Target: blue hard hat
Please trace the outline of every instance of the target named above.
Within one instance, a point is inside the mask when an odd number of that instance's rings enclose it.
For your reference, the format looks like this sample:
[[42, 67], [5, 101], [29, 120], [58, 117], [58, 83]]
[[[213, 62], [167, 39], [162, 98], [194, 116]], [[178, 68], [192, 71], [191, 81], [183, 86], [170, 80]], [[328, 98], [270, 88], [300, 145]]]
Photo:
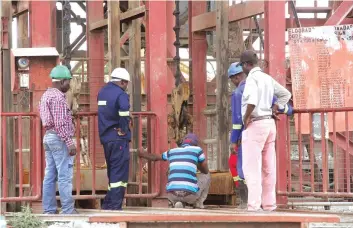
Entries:
[[230, 78], [232, 76], [240, 73], [243, 72], [242, 66], [237, 62], [233, 63], [232, 63], [229, 68], [228, 71], [228, 78]]

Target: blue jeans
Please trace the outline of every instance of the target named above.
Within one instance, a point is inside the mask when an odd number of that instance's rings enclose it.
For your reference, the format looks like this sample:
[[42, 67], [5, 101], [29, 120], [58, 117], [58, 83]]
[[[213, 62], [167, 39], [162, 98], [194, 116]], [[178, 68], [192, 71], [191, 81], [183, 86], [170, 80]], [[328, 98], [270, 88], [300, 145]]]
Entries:
[[45, 157], [46, 163], [45, 174], [43, 184], [43, 197], [42, 201], [43, 205], [44, 213], [56, 213], [57, 209], [56, 192], [56, 181], [58, 181], [58, 186], [61, 204], [62, 206], [62, 214], [70, 214], [74, 212], [74, 201], [72, 195], [72, 190], [73, 166], [74, 156], [70, 156], [67, 145], [61, 139], [57, 134], [47, 132], [44, 137], [43, 141], [45, 152]]

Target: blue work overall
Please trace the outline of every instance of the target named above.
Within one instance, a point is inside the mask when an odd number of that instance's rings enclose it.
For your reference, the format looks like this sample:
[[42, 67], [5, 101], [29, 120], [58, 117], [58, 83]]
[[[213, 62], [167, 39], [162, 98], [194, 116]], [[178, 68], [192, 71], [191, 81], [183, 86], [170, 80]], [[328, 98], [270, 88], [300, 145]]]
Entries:
[[[130, 110], [129, 96], [124, 90], [117, 85], [111, 82], [108, 83], [101, 89], [98, 95], [98, 123], [100, 140], [103, 146], [107, 167], [107, 173], [109, 182], [108, 187], [108, 191], [103, 203], [102, 209], [109, 210], [121, 210], [128, 180], [130, 155], [129, 150], [129, 143], [131, 139], [131, 133], [129, 127], [130, 117], [129, 108]], [[118, 132], [123, 133], [119, 136]]]

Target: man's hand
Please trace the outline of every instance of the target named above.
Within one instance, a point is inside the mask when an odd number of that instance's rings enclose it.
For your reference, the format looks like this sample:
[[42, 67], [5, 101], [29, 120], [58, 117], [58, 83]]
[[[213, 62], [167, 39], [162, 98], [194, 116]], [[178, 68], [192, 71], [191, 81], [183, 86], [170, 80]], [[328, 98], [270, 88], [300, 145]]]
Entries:
[[275, 120], [280, 120], [280, 118], [278, 116], [278, 112], [279, 114], [278, 109], [279, 108], [277, 104], [274, 104], [272, 107], [272, 115]]
[[233, 154], [237, 154], [238, 150], [238, 145], [236, 143], [232, 143], [231, 146], [231, 153]]
[[69, 146], [68, 150], [69, 148], [69, 155], [71, 156], [75, 156], [77, 152], [76, 153], [76, 149], [75, 145], [70, 145], [72, 146]]
[[114, 128], [114, 130], [116, 130], [118, 135], [121, 136], [127, 135], [125, 134], [127, 133], [123, 133], [121, 129], [122, 128]]
[[133, 125], [133, 121], [132, 117], [130, 117], [129, 124], [130, 129], [132, 129]]
[[246, 118], [245, 120], [244, 118], [244, 130], [247, 128], [250, 123], [250, 118]]

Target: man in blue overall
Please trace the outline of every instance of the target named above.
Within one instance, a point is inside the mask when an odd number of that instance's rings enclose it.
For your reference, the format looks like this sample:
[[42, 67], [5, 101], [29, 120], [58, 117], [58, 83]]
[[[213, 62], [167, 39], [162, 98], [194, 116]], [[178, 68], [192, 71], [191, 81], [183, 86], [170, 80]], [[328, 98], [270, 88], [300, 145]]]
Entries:
[[121, 210], [128, 180], [130, 154], [129, 153], [129, 143], [131, 139], [130, 124], [130, 115], [129, 111], [130, 107], [129, 98], [128, 94], [125, 92], [130, 81], [130, 76], [126, 69], [122, 68], [115, 68], [112, 73], [110, 82], [105, 85], [98, 93], [98, 123], [100, 140], [103, 146], [107, 167], [108, 181], [109, 179], [108, 191], [101, 209], [110, 210]]
[[[231, 99], [232, 123], [232, 128], [230, 142], [231, 140], [231, 154], [229, 160], [229, 167], [231, 171], [235, 185], [240, 196], [241, 202], [239, 208], [243, 209], [247, 208], [247, 187], [245, 182], [244, 175], [242, 167], [242, 157], [241, 136], [243, 129], [243, 124], [241, 110], [242, 104], [241, 106], [243, 92], [245, 87], [246, 80], [246, 75], [243, 71], [242, 67], [237, 62], [231, 64], [228, 70], [228, 77], [236, 87], [236, 88], [232, 94]], [[293, 115], [293, 110], [291, 106], [287, 104], [284, 109], [278, 109], [278, 113], [285, 114], [289, 116]], [[273, 99], [273, 104], [275, 104], [277, 98], [275, 95]]]

